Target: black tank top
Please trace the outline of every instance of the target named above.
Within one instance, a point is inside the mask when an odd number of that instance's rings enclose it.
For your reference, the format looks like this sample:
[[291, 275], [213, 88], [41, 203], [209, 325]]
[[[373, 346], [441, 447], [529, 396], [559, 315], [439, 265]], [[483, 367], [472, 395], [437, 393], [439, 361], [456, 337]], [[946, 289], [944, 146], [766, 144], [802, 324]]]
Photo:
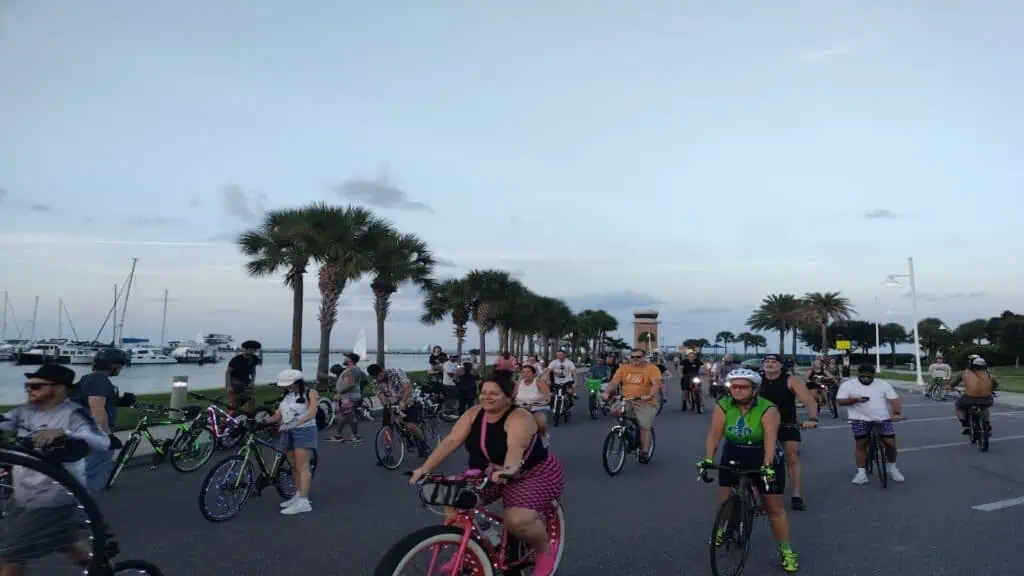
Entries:
[[782, 422], [791, 423], [796, 422], [797, 417], [796, 410], [796, 396], [787, 386], [788, 376], [784, 371], [780, 376], [774, 379], [769, 379], [762, 374], [763, 381], [759, 389], [759, 395], [775, 404], [780, 412], [780, 418]]
[[[493, 423], [486, 423], [485, 446], [481, 445], [482, 427], [485, 423], [485, 411], [481, 409], [472, 424], [470, 433], [464, 444], [469, 454], [469, 469], [485, 470], [489, 465], [504, 466], [507, 452], [507, 433], [505, 429], [506, 420], [515, 408], [510, 408], [500, 419]], [[547, 450], [535, 434], [524, 454], [523, 471], [527, 470], [547, 459], [548, 455]]]

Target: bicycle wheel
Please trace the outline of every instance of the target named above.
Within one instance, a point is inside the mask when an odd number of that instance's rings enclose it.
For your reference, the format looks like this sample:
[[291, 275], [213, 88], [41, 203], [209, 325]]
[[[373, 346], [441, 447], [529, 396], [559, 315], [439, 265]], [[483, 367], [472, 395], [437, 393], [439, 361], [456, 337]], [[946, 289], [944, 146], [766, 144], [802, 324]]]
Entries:
[[394, 470], [400, 467], [404, 459], [405, 453], [405, 441], [397, 427], [394, 424], [385, 426], [383, 424], [376, 435], [375, 444], [375, 452], [378, 462], [388, 470]]
[[834, 392], [830, 388], [826, 393], [826, 397], [827, 405], [829, 412], [834, 419], [837, 419], [839, 413], [838, 409], [837, 400]]
[[133, 456], [141, 441], [140, 436], [133, 434], [123, 446], [114, 462], [109, 476], [105, 484], [105, 490], [109, 491], [116, 481], [123, 469], [125, 465]]
[[109, 568], [108, 559], [116, 551], [111, 549], [115, 544], [109, 540], [106, 524], [96, 503], [85, 487], [62, 466], [32, 454], [0, 448], [0, 467], [12, 469], [16, 475], [32, 482], [10, 495], [0, 528], [1, 550], [5, 563], [20, 565], [26, 574], [43, 574], [55, 576], [62, 574], [105, 574]]
[[316, 417], [316, 421], [318, 430], [323, 430], [330, 427], [334, 422], [336, 418], [336, 411], [334, 406], [334, 402], [326, 398], [322, 397], [318, 401], [318, 408]]
[[552, 414], [552, 418], [554, 427], [559, 427], [562, 413], [563, 409], [564, 401], [561, 395], [556, 395], [553, 401], [553, 405], [551, 410]]
[[[280, 497], [287, 500], [295, 495], [296, 489], [292, 475], [292, 469], [288, 460], [284, 459], [278, 469], [274, 482], [275, 487]], [[311, 477], [315, 476], [315, 472], [318, 465], [318, 450], [312, 449], [309, 462], [310, 473]]]
[[979, 408], [979, 422], [981, 426], [982, 434], [982, 440], [980, 448], [981, 452], [987, 452], [989, 449], [989, 445], [991, 433], [991, 427], [987, 408], [983, 411]]
[[881, 437], [876, 434], [873, 436], [874, 450], [877, 455], [877, 469], [876, 471], [881, 483], [883, 489], [887, 487], [888, 480], [887, 457], [884, 443]]
[[609, 431], [604, 442], [603, 449], [603, 465], [606, 473], [612, 476], [617, 475], [623, 468], [627, 451], [627, 444], [622, 427], [618, 426]]
[[[733, 494], [720, 505], [713, 527], [710, 543], [710, 559], [713, 576], [739, 576], [745, 566], [749, 552], [752, 530], [752, 524], [746, 505], [739, 495]], [[727, 560], [718, 560], [719, 552], [723, 552], [727, 555], [731, 552], [736, 552], [735, 568], [727, 569], [729, 565]]]
[[591, 419], [598, 420], [600, 409], [598, 395], [594, 393], [591, 393], [589, 399], [589, 412]]
[[141, 560], [133, 559], [117, 562], [113, 567], [113, 576], [127, 576], [131, 575], [148, 576], [163, 576], [163, 572], [155, 565], [147, 561]]
[[[650, 431], [651, 437], [651, 442], [648, 453], [647, 462], [648, 464], [653, 458], [655, 453], [656, 443], [655, 429], [652, 427]], [[637, 453], [639, 456], [639, 451]], [[639, 436], [639, 430], [638, 433]]]
[[[455, 568], [445, 565], [455, 561], [464, 535], [463, 531], [455, 527], [437, 526], [429, 526], [413, 532], [394, 545], [383, 557], [373, 572], [373, 576], [392, 576], [416, 574], [436, 574], [453, 573]], [[472, 574], [476, 576], [494, 576], [493, 566], [486, 552], [475, 539], [470, 538], [466, 543], [461, 560], [461, 574]]]
[[[232, 455], [222, 460], [208, 472], [202, 483], [199, 494], [199, 507], [202, 514], [208, 521], [217, 523], [229, 520], [239, 513], [255, 487], [256, 473], [253, 463], [239, 455]], [[212, 497], [212, 502], [208, 501]]]
[[208, 427], [197, 427], [192, 429], [185, 435], [180, 436], [171, 448], [169, 457], [172, 467], [179, 472], [186, 473], [196, 471], [207, 463], [212, 456], [217, 441]]
[[[504, 576], [533, 576], [532, 568], [534, 557], [533, 552], [529, 545], [511, 535], [508, 535], [506, 560], [510, 568], [504, 572]], [[556, 573], [564, 554], [565, 532], [565, 524], [564, 513], [558, 501], [553, 501], [551, 508], [543, 515], [550, 545], [556, 550], [556, 558], [552, 574]]]

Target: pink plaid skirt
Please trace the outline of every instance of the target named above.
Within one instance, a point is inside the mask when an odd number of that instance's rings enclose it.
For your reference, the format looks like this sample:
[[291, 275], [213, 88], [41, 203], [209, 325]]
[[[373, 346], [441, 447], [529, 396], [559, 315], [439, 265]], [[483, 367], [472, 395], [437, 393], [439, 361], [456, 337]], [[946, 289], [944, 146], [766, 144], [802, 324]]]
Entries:
[[502, 499], [504, 508], [523, 508], [545, 513], [553, 501], [561, 498], [564, 485], [564, 478], [562, 466], [554, 455], [549, 455], [547, 459], [524, 473], [516, 480], [503, 485], [495, 484], [490, 485], [481, 492], [481, 498], [486, 505]]

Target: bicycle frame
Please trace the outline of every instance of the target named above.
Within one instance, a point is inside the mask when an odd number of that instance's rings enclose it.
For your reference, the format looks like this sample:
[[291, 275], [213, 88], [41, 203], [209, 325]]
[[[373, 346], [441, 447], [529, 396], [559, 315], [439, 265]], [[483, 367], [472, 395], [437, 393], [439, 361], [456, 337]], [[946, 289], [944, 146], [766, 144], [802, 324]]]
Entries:
[[182, 421], [168, 420], [164, 420], [153, 423], [154, 426], [171, 425], [176, 427], [174, 436], [170, 439], [161, 441], [157, 441], [153, 436], [149, 429], [148, 416], [143, 416], [137, 423], [135, 428], [130, 436], [145, 438], [156, 452], [162, 456], [165, 455], [164, 448], [173, 445], [181, 435], [188, 430], [189, 423]]
[[[239, 422], [238, 417], [231, 416], [228, 412], [219, 407], [215, 403], [211, 403], [207, 408], [207, 417], [214, 437], [218, 440], [230, 434], [232, 429], [238, 426]], [[225, 422], [222, 428], [220, 422]]]
[[[250, 459], [254, 459], [261, 475], [265, 478], [270, 479], [275, 478], [279, 471], [281, 464], [286, 458], [285, 453], [268, 442], [257, 437], [254, 432], [249, 431], [244, 442], [238, 452], [238, 455], [242, 456], [243, 467], [250, 462]], [[272, 466], [268, 468], [262, 450], [263, 446], [269, 448], [276, 453]], [[240, 473], [236, 479], [236, 489], [241, 481], [242, 476]]]

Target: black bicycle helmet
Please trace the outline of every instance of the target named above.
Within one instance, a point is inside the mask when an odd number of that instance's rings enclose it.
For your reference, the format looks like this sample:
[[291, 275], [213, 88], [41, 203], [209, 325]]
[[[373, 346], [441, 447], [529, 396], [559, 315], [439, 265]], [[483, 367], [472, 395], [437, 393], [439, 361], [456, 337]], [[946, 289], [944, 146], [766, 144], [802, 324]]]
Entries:
[[858, 367], [858, 374], [870, 375], [874, 375], [876, 371], [875, 366], [870, 364], [863, 364]]
[[253, 340], [247, 340], [241, 344], [240, 348], [244, 350], [260, 350], [262, 346], [260, 342]]
[[339, 364], [335, 364], [331, 366], [330, 371], [331, 374], [336, 376], [340, 375], [343, 371], [343, 367]]
[[115, 348], [100, 348], [95, 354], [93, 361], [94, 367], [104, 368], [118, 366], [126, 366], [129, 362], [129, 357], [127, 353], [122, 350]]

